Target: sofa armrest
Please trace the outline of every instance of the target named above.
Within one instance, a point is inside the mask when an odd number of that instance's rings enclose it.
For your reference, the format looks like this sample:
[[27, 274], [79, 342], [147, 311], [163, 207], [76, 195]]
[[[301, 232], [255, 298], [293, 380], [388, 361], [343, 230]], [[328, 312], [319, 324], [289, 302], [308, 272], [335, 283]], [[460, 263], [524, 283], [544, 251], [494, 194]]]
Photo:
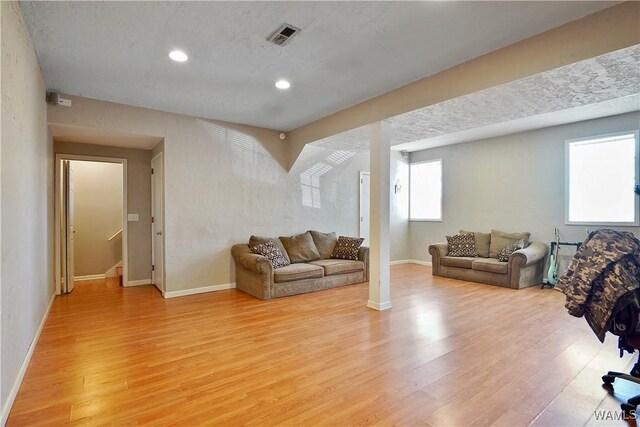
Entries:
[[436, 243], [429, 245], [429, 252], [432, 256], [443, 257], [447, 255], [448, 251], [448, 243], [444, 242], [439, 242], [441, 243]]
[[272, 268], [271, 264], [267, 258], [261, 255], [255, 254], [249, 249], [248, 245], [244, 244], [237, 244], [232, 247], [231, 252], [233, 258], [237, 265], [251, 272], [261, 274], [265, 273], [272, 274]]
[[236, 288], [255, 297], [265, 300], [272, 299], [273, 273], [273, 269], [269, 260], [265, 257], [251, 252], [247, 244], [237, 244], [232, 247], [231, 252], [236, 268]]
[[364, 279], [365, 281], [369, 281], [369, 251], [370, 251], [369, 247], [360, 247], [359, 249], [358, 256], [358, 260], [362, 261], [363, 262], [365, 266], [364, 275]]
[[521, 289], [521, 288], [542, 283], [544, 272], [544, 260], [548, 252], [548, 245], [538, 242], [532, 242], [528, 247], [514, 252], [510, 257], [508, 262], [509, 286], [514, 289]]
[[525, 267], [536, 263], [544, 259], [548, 252], [548, 247], [546, 244], [539, 242], [532, 242], [530, 245], [523, 249], [517, 250], [510, 256], [509, 260], [509, 264], [513, 265], [517, 265], [521, 267]]
[[431, 255], [432, 259], [432, 274], [437, 276], [441, 274], [440, 271], [440, 262], [441, 258], [447, 255], [448, 251], [448, 244], [445, 242], [439, 242], [441, 243], [436, 243], [429, 245], [428, 250]]

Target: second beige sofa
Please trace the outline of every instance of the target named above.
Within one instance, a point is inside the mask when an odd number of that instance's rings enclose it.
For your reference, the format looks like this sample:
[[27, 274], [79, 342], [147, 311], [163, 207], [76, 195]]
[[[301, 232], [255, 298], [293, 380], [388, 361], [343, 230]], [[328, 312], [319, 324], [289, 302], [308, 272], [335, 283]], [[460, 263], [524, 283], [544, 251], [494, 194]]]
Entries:
[[[544, 273], [545, 259], [548, 252], [548, 245], [538, 242], [530, 242], [526, 248], [515, 251], [506, 262], [499, 261], [495, 256], [497, 250], [486, 251], [478, 250], [478, 253], [486, 254], [486, 257], [453, 257], [448, 255], [448, 243], [438, 243], [430, 245], [428, 250], [432, 258], [432, 275], [500, 286], [515, 289], [541, 284]], [[492, 233], [480, 233], [485, 240], [498, 238], [503, 239], [511, 234], [492, 229]]]

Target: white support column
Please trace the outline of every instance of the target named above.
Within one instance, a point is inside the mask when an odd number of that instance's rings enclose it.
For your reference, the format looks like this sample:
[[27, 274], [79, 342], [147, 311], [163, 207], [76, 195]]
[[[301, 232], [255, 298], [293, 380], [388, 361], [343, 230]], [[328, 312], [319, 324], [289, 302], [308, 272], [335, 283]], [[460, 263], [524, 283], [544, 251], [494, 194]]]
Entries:
[[389, 237], [390, 221], [390, 131], [388, 122], [379, 121], [371, 124], [370, 167], [370, 260], [369, 300], [367, 306], [372, 309], [383, 310], [391, 308], [390, 293], [390, 241]]

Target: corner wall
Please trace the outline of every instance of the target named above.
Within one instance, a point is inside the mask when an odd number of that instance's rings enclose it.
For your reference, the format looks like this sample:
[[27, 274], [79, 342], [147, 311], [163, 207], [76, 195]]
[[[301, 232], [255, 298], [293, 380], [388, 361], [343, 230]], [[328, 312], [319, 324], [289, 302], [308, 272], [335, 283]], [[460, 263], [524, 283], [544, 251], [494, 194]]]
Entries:
[[[409, 224], [408, 220], [409, 216], [408, 212], [409, 204], [409, 158], [402, 156], [401, 152], [392, 150], [390, 154], [391, 163], [390, 170], [390, 261], [400, 261], [412, 259], [409, 244]], [[395, 188], [398, 183], [401, 187], [396, 194]]]
[[1, 269], [1, 346], [2, 350], [0, 392], [3, 424], [5, 421], [25, 368], [24, 362], [45, 315], [54, 292], [53, 279], [53, 161], [52, 141], [47, 129], [47, 112], [45, 100], [45, 87], [35, 53], [18, 2], [2, 1], [1, 6], [1, 108], [2, 112], [0, 158], [1, 187], [0, 196], [2, 203], [0, 248], [2, 253]]
[[[445, 235], [456, 234], [460, 228], [487, 232], [492, 228], [507, 231], [531, 231], [531, 240], [548, 243], [554, 240], [554, 227], [559, 228], [562, 241], [584, 241], [586, 226], [564, 225], [565, 169], [565, 140], [636, 129], [640, 123], [640, 112], [625, 114], [536, 130], [527, 132], [420, 151], [411, 153], [411, 162], [442, 158], [444, 171], [443, 222], [409, 222], [411, 249], [412, 258], [430, 261], [427, 246], [432, 243], [446, 241]], [[565, 264], [573, 257], [573, 251], [561, 249], [561, 261]], [[618, 227], [639, 234], [638, 227]]]

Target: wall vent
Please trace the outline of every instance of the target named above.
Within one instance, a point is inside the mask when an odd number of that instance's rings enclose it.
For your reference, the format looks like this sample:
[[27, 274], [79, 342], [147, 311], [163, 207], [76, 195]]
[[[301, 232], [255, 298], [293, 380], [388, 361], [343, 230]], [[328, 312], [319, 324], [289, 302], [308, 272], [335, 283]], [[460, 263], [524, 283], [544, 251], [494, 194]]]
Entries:
[[286, 44], [296, 35], [302, 30], [289, 24], [284, 23], [268, 36], [267, 40], [277, 45], [282, 46]]

